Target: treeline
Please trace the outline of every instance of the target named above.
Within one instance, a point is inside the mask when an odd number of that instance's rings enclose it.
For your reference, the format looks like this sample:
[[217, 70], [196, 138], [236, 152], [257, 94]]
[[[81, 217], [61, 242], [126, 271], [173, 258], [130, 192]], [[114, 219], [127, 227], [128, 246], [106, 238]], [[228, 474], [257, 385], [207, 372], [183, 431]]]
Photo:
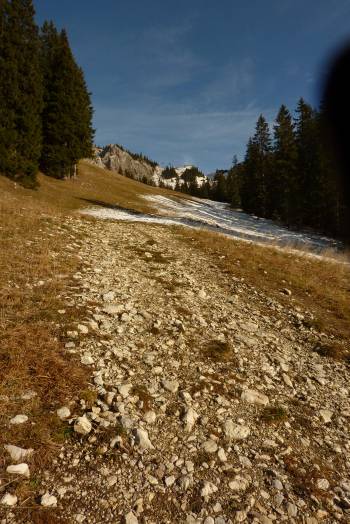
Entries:
[[281, 106], [274, 123], [272, 136], [267, 122], [262, 115], [258, 119], [253, 137], [249, 140], [244, 161], [240, 163], [236, 160], [226, 176], [217, 172], [215, 185], [217, 195], [216, 199], [229, 202], [234, 207], [241, 207], [244, 211], [263, 217], [279, 221], [290, 227], [301, 228], [310, 228], [323, 233], [340, 237], [345, 235], [349, 204], [344, 200], [343, 193], [338, 181], [338, 171], [327, 134], [323, 110], [315, 110], [301, 98], [293, 117], [285, 105]]
[[170, 179], [176, 179], [174, 190], [180, 192], [201, 198], [210, 198], [215, 199], [215, 189], [214, 187], [200, 170], [195, 166], [189, 167], [178, 177], [175, 167], [168, 166], [163, 170], [159, 184], [160, 187], [168, 188], [169, 186], [166, 181]]
[[[233, 168], [229, 171], [221, 170], [217, 170], [213, 178], [210, 179], [204, 175], [204, 173], [194, 166], [187, 169], [179, 178], [174, 167], [168, 166], [162, 171], [162, 180], [176, 179], [176, 184], [173, 190], [201, 198], [210, 199], [225, 202], [230, 202], [233, 195], [233, 183], [237, 179], [233, 175]], [[159, 185], [162, 187], [169, 187], [167, 183], [161, 180]], [[235, 164], [238, 164], [236, 159]]]
[[52, 22], [45, 22], [40, 30], [34, 21], [35, 11], [31, 0], [0, 0], [0, 173], [29, 187], [35, 187], [37, 171], [40, 169], [47, 175], [57, 178], [66, 178], [75, 174], [78, 160], [92, 155], [93, 137], [92, 119], [93, 111], [83, 72], [74, 59], [65, 30], [58, 31]]
[[289, 226], [298, 227], [310, 227], [321, 232], [337, 236], [343, 236], [347, 204], [344, 200], [337, 176], [338, 171], [327, 136], [325, 121], [322, 109], [317, 111], [300, 98], [294, 119], [285, 106], [281, 106], [274, 124], [272, 141], [265, 118], [260, 116], [256, 126], [255, 134], [249, 141], [242, 171], [240, 190], [241, 203], [244, 210], [255, 213], [259, 216], [280, 220]]

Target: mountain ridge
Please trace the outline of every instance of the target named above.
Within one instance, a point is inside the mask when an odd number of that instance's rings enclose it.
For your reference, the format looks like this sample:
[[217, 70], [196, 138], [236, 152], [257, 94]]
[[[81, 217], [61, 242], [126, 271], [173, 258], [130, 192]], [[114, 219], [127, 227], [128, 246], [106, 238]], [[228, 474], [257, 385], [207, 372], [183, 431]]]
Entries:
[[[160, 186], [164, 186], [173, 189], [177, 186], [181, 186], [185, 183], [184, 175], [187, 171], [192, 170], [196, 166], [188, 165], [174, 167], [174, 177], [163, 177], [163, 172], [168, 169], [153, 161], [141, 154], [136, 154], [129, 151], [119, 144], [110, 144], [103, 147], [95, 147], [93, 150], [93, 157], [90, 161], [99, 167], [110, 170], [151, 185]], [[194, 177], [199, 187], [209, 179], [206, 175], [198, 175]]]

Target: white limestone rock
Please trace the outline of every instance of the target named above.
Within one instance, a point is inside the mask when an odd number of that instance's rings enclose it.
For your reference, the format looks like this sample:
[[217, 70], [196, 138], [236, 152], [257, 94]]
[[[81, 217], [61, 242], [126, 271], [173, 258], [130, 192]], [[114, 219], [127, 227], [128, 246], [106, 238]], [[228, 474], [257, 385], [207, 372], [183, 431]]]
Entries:
[[91, 355], [83, 355], [81, 358], [81, 363], [84, 365], [93, 365], [94, 363], [94, 361]]
[[187, 432], [191, 432], [195, 424], [199, 417], [198, 413], [192, 408], [190, 406], [186, 411], [184, 416], [183, 417], [183, 421], [185, 425], [185, 429]]
[[110, 302], [114, 300], [115, 298], [115, 292], [111, 291], [108, 292], [103, 295], [103, 300], [106, 302]]
[[247, 389], [242, 392], [241, 396], [241, 400], [242, 400], [255, 405], [260, 405], [265, 406], [269, 404], [269, 399], [267, 396], [260, 392], [255, 390]]
[[18, 414], [20, 415], [17, 415], [10, 420], [10, 424], [15, 425], [19, 425], [24, 423], [28, 421], [28, 416], [22, 414]]
[[56, 413], [57, 413], [57, 415], [61, 420], [65, 420], [69, 418], [71, 414], [70, 409], [66, 406], [59, 408]]
[[229, 488], [234, 491], [244, 491], [248, 488], [249, 484], [249, 480], [241, 476], [237, 475], [233, 478], [235, 479], [230, 482], [229, 483]]
[[325, 491], [327, 491], [329, 489], [330, 485], [328, 480], [324, 478], [320, 478], [322, 479], [318, 479], [316, 484], [318, 489]]
[[217, 486], [211, 482], [207, 481], [204, 481], [203, 486], [201, 490], [201, 496], [204, 498], [208, 498], [213, 494], [217, 492], [218, 490]]
[[329, 410], [325, 409], [321, 410], [319, 411], [321, 412], [319, 412], [325, 424], [326, 423], [330, 423], [333, 416], [333, 412]]
[[124, 516], [124, 524], [138, 524], [138, 520], [134, 513], [132, 512], [130, 512]]
[[77, 328], [80, 333], [83, 334], [88, 334], [89, 332], [89, 330], [87, 326], [83, 324], [78, 324]]
[[139, 428], [137, 429], [136, 429], [134, 433], [135, 435], [135, 441], [141, 450], [150, 450], [154, 449], [154, 447], [149, 439], [147, 431]]
[[57, 499], [55, 496], [51, 495], [47, 492], [41, 497], [41, 505], [44, 507], [56, 507], [57, 505]]
[[172, 487], [170, 486], [174, 485], [175, 481], [176, 481], [176, 477], [173, 475], [169, 476], [164, 479], [165, 485], [168, 487]]
[[143, 418], [144, 421], [149, 424], [154, 424], [156, 420], [156, 413], [153, 411], [149, 410], [144, 413]]
[[163, 381], [162, 379], [162, 385], [164, 389], [172, 393], [176, 393], [178, 391], [179, 385], [178, 381], [174, 380], [168, 380], [164, 379]]
[[237, 441], [246, 439], [250, 434], [250, 429], [248, 426], [236, 424], [231, 420], [233, 419], [228, 419], [224, 424], [224, 432], [225, 436], [228, 441]]
[[13, 495], [9, 493], [6, 493], [1, 499], [0, 503], [2, 504], [0, 505], [11, 507], [15, 506], [17, 504], [18, 500], [17, 496]]
[[34, 450], [32, 449], [25, 449], [12, 445], [5, 445], [4, 447], [11, 457], [12, 460], [16, 462], [20, 462], [29, 457], [33, 454]]
[[217, 443], [214, 440], [210, 439], [203, 443], [202, 448], [206, 453], [216, 453], [216, 452], [218, 449]]
[[220, 461], [220, 462], [224, 463], [227, 462], [227, 456], [224, 449], [222, 448], [221, 447], [218, 451], [218, 457]]
[[84, 435], [86, 435], [90, 433], [92, 429], [92, 425], [85, 415], [83, 416], [78, 418], [75, 423], [74, 426], [74, 431], [79, 434]]
[[129, 383], [125, 384], [122, 384], [118, 386], [118, 390], [120, 394], [123, 398], [127, 398], [129, 396], [130, 392], [133, 387], [133, 385]]
[[8, 474], [15, 475], [19, 475], [28, 478], [30, 477], [30, 472], [28, 464], [24, 463], [19, 463], [21, 464], [13, 465], [9, 465], [6, 470]]

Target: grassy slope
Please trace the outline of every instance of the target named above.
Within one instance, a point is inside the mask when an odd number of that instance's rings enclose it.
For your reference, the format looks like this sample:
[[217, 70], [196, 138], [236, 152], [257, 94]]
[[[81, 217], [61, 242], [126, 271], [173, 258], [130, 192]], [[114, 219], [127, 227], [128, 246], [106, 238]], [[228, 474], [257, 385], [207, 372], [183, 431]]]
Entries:
[[[143, 212], [156, 212], [140, 195], [157, 194], [168, 196], [174, 196], [174, 191], [149, 186], [101, 168], [92, 165], [87, 162], [81, 162], [79, 168], [79, 176], [75, 179], [63, 181], [50, 178], [42, 175], [38, 177], [40, 187], [38, 191], [27, 190], [18, 186], [15, 193], [14, 184], [5, 178], [0, 176], [0, 191], [3, 196], [16, 194], [27, 201], [44, 205], [60, 211], [66, 211], [77, 210], [89, 206], [96, 201], [107, 204], [113, 204]], [[181, 195], [182, 198], [190, 198], [185, 195]]]

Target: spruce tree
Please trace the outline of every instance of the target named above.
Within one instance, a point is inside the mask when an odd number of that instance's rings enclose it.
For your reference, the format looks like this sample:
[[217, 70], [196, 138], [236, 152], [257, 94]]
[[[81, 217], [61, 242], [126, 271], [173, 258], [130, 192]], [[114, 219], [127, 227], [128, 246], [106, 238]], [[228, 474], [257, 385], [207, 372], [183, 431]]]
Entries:
[[227, 176], [227, 189], [228, 199], [231, 207], [236, 208], [241, 206], [241, 198], [240, 194], [241, 188], [241, 167], [235, 155], [233, 159], [233, 164]]
[[42, 76], [40, 64], [38, 31], [34, 19], [35, 12], [31, 0], [17, 0], [7, 1], [1, 0], [0, 7], [1, 30], [0, 37], [0, 68], [1, 72], [0, 85], [0, 172], [26, 185], [35, 186], [35, 180], [41, 149]]
[[317, 210], [321, 196], [320, 193], [320, 168], [319, 133], [316, 126], [318, 126], [315, 112], [310, 105], [301, 98], [298, 103], [296, 111], [297, 117], [295, 120], [295, 131], [297, 150], [297, 162], [296, 181], [295, 186], [296, 196], [294, 204], [294, 222], [297, 226], [306, 225], [316, 227], [316, 220]]
[[255, 186], [256, 176], [258, 161], [258, 150], [257, 145], [251, 137], [248, 142], [245, 156], [241, 189], [241, 202], [243, 210], [249, 213], [255, 213], [256, 205], [256, 199]]
[[244, 172], [242, 184], [242, 205], [245, 210], [263, 217], [269, 215], [267, 195], [267, 191], [270, 184], [271, 170], [271, 139], [268, 125], [264, 117], [261, 114], [256, 125], [256, 130], [254, 136], [248, 141], [247, 152], [244, 164]]
[[179, 192], [181, 191], [181, 187], [180, 182], [178, 177], [176, 177], [176, 182], [174, 190]]
[[273, 176], [271, 179], [269, 194], [270, 198], [269, 208], [271, 211], [271, 216], [283, 221], [289, 226], [294, 220], [294, 211], [296, 204], [297, 194], [297, 149], [294, 131], [294, 126], [291, 115], [286, 106], [282, 105], [278, 113], [274, 129], [274, 149]]
[[221, 170], [217, 170], [214, 177], [213, 182], [212, 194], [212, 198], [220, 202], [228, 202], [227, 184], [226, 177], [223, 171]]
[[9, 19], [10, 15], [10, 2], [6, 0], [0, 0], [0, 69], [1, 73], [0, 78], [0, 173], [9, 176], [14, 176], [16, 172], [15, 157], [16, 147], [15, 142], [17, 137], [16, 126], [16, 118], [15, 107], [17, 76], [18, 69], [11, 44], [10, 23]]
[[65, 31], [58, 33], [52, 22], [44, 24], [41, 34], [42, 46], [42, 61], [44, 73], [44, 99], [43, 122], [43, 147], [41, 161], [41, 168], [45, 174], [58, 178], [66, 178], [75, 174], [77, 162], [82, 158], [91, 156], [93, 141], [92, 116], [92, 108], [89, 94], [87, 90], [82, 70], [77, 66], [70, 48], [68, 38]]
[[209, 180], [206, 180], [201, 186], [199, 189], [199, 196], [202, 198], [206, 199], [210, 198], [210, 194], [211, 188]]

